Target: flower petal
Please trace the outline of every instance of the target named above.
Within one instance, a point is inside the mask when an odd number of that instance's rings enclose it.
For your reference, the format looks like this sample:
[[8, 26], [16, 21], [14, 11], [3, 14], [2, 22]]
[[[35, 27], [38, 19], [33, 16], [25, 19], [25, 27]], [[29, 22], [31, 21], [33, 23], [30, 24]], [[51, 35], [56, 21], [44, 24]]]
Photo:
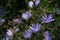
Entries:
[[48, 20], [52, 19], [53, 18], [52, 14], [49, 14], [48, 16]]
[[40, 2], [40, 0], [35, 0], [35, 5], [37, 6]]
[[25, 37], [23, 38], [27, 38], [25, 39], [31, 38], [32, 32], [31, 30], [25, 30], [25, 32], [23, 36]]
[[32, 2], [31, 0], [28, 4], [28, 6], [32, 8], [34, 4], [33, 0]]

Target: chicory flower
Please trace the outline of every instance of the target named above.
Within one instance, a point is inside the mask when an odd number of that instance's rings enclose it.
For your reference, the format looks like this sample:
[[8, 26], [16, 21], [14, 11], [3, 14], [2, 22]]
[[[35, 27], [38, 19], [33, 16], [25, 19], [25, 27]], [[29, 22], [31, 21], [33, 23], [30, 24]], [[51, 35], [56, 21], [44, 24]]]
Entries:
[[21, 24], [22, 22], [22, 20], [17, 18], [18, 19], [13, 19], [13, 23], [16, 24]]
[[15, 19], [13, 20], [14, 24], [20, 24], [20, 20], [19, 19]]
[[37, 6], [40, 2], [40, 0], [35, 0], [35, 5]]
[[6, 34], [9, 36], [12, 36], [13, 34], [12, 30], [8, 29]]
[[52, 36], [51, 38], [50, 33], [49, 31], [45, 31], [43, 34], [44, 38], [43, 40], [52, 40]]
[[[32, 0], [34, 1], [30, 1], [28, 5], [29, 7], [33, 8], [34, 5], [37, 6], [38, 6], [38, 5], [40, 2], [40, 0]], [[35, 1], [35, 4], [34, 3]]]
[[32, 31], [30, 30], [25, 30], [24, 35], [23, 35], [25, 39], [31, 38], [32, 34]]
[[32, 8], [34, 4], [33, 0], [32, 2], [31, 0], [28, 4], [28, 6]]
[[13, 30], [11, 28], [7, 30], [6, 35], [6, 40], [12, 39], [13, 34]]
[[52, 14], [46, 15], [48, 14], [44, 14], [41, 19], [43, 21], [40, 23], [49, 23], [53, 21], [54, 21]]
[[31, 30], [33, 30], [31, 31], [35, 33], [39, 31], [41, 27], [41, 25], [37, 23], [35, 24], [34, 22], [30, 27]]
[[24, 13], [23, 12], [22, 17], [23, 19], [27, 20], [32, 16], [30, 12], [28, 11]]

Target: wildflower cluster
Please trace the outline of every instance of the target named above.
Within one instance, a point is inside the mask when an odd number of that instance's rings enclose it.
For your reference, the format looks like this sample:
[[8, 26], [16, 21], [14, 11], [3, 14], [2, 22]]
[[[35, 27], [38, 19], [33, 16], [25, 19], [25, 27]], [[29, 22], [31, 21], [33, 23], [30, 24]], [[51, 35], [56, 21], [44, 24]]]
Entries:
[[[58, 32], [60, 32], [58, 30], [60, 30], [59, 27], [60, 29], [59, 25], [60, 27], [59, 23], [60, 25], [60, 18], [59, 20], [60, 16], [60, 5], [58, 4], [59, 2], [55, 4], [54, 3], [52, 0], [23, 0], [25, 1], [22, 0], [22, 2], [19, 0], [14, 0], [16, 1], [12, 0], [14, 1], [10, 0], [9, 1], [5, 1], [7, 2], [6, 5], [3, 3], [4, 1], [1, 2], [2, 7], [1, 5], [0, 8], [0, 40], [56, 40], [57, 39], [58, 40], [60, 38], [56, 36], [60, 36]], [[22, 3], [23, 1], [23, 5]], [[56, 32], [57, 31], [57, 34]]]

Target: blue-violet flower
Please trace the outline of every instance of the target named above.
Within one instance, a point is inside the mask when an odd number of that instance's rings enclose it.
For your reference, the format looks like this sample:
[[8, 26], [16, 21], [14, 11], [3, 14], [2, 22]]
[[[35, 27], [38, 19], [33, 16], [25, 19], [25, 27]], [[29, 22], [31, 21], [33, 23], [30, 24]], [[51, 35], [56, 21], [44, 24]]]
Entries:
[[44, 38], [43, 40], [52, 40], [52, 36], [51, 38], [50, 33], [49, 31], [45, 31], [43, 34]]
[[49, 23], [53, 21], [54, 21], [52, 14], [46, 15], [48, 14], [44, 14], [41, 19], [42, 22], [40, 23]]
[[23, 34], [24, 38], [29, 39], [27, 38], [31, 38], [32, 34], [32, 31], [30, 30], [25, 30], [24, 35]]
[[31, 31], [35, 33], [39, 31], [41, 27], [41, 25], [37, 23], [35, 24], [34, 22], [30, 27], [31, 30], [33, 30]]
[[23, 19], [27, 20], [32, 16], [30, 12], [28, 11], [24, 13], [23, 12], [22, 17]]

